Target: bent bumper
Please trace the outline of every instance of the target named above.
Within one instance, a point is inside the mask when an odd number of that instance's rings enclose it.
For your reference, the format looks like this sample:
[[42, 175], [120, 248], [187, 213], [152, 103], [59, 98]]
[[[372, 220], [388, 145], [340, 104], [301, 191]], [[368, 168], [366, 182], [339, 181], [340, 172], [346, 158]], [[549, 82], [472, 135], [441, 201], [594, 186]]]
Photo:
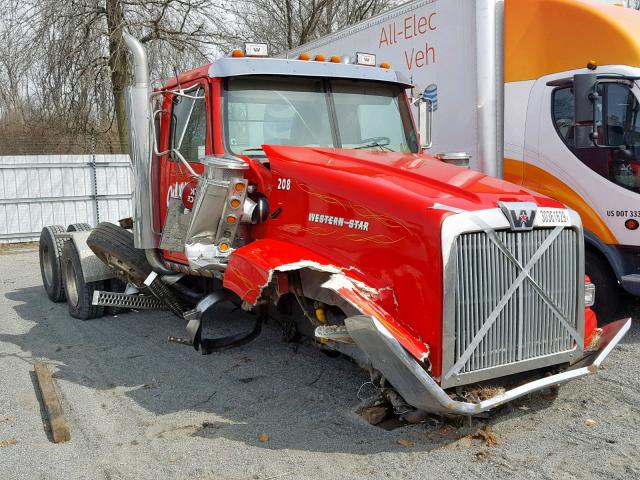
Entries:
[[374, 367], [379, 369], [410, 405], [422, 410], [430, 412], [470, 415], [479, 414], [533, 392], [562, 384], [571, 380], [595, 373], [604, 360], [629, 330], [631, 323], [631, 318], [616, 321], [604, 326], [598, 350], [587, 354], [567, 370], [560, 373], [529, 382], [488, 399], [476, 403], [455, 401], [446, 393], [424, 369], [401, 345], [381, 323], [369, 316], [359, 315], [345, 319], [345, 324], [354, 341], [366, 353]]

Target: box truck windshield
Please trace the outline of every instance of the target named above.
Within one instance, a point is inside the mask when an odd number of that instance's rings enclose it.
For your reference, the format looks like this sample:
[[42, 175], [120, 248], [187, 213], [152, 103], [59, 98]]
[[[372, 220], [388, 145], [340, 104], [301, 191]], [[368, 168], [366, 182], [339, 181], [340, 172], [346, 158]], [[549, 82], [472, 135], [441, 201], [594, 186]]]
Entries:
[[238, 155], [263, 156], [262, 145], [270, 144], [325, 147], [331, 148], [368, 149], [401, 152], [418, 152], [419, 148], [405, 93], [400, 86], [378, 82], [343, 79], [299, 78], [269, 76], [232, 77], [226, 81], [225, 94], [226, 141], [229, 151]]

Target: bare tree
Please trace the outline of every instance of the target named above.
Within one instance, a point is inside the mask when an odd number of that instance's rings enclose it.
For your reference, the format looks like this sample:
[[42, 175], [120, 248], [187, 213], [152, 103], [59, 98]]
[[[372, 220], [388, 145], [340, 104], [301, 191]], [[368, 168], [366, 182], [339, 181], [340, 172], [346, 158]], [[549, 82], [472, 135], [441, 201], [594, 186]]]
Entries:
[[397, 4], [395, 0], [242, 0], [234, 3], [231, 9], [235, 21], [228, 25], [224, 35], [229, 47], [247, 41], [256, 41], [267, 42], [275, 54], [298, 46], [375, 15]]
[[[70, 0], [63, 2], [56, 0], [4, 0], [15, 4], [13, 9], [3, 9], [0, 18], [0, 111], [15, 111], [18, 103], [27, 104], [29, 112], [24, 112], [25, 121], [54, 122], [69, 129], [85, 131], [108, 127], [115, 121], [120, 142], [125, 144], [127, 136], [123, 90], [130, 77], [123, 40], [123, 31], [128, 30], [139, 38], [148, 48], [152, 62], [152, 77], [159, 78], [170, 76], [177, 70], [194, 67], [207, 61], [217, 44], [218, 25], [224, 17], [224, 3], [208, 0]], [[18, 50], [15, 45], [28, 45], [27, 49]], [[19, 61], [27, 55], [28, 62]]]
[[159, 80], [210, 61], [221, 52], [248, 40], [267, 40], [275, 53], [297, 46], [376, 14], [394, 4], [393, 0], [76, 0], [5, 0], [0, 15], [0, 148], [13, 135], [23, 135], [30, 145], [46, 137], [59, 140], [91, 133], [103, 138], [113, 138], [115, 144], [125, 145], [127, 137], [123, 91], [130, 75], [122, 33], [127, 30], [140, 39], [149, 52], [152, 79]]

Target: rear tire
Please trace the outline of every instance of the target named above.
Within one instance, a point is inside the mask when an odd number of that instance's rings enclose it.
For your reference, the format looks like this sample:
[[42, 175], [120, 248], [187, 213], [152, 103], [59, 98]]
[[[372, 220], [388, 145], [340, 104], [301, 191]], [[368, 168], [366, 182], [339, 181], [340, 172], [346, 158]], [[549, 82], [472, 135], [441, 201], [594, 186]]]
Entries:
[[598, 324], [606, 323], [611, 321], [618, 308], [619, 298], [620, 293], [615, 275], [607, 262], [598, 254], [592, 251], [585, 251], [585, 273], [590, 277], [591, 281], [595, 286], [595, 302], [592, 308], [595, 312], [597, 316]]
[[85, 223], [75, 223], [68, 226], [66, 231], [69, 232], [75, 232], [88, 231], [92, 230], [92, 228], [89, 224]]
[[73, 241], [69, 240], [64, 243], [61, 265], [63, 282], [66, 297], [70, 315], [75, 318], [85, 320], [102, 316], [104, 312], [104, 307], [92, 305], [94, 291], [104, 289], [104, 285], [102, 281], [92, 282], [89, 283], [85, 282], [81, 265], [80, 257]]
[[140, 286], [152, 271], [152, 269], [147, 260], [144, 251], [134, 247], [133, 234], [129, 231], [114, 224], [103, 222], [93, 229], [87, 240], [87, 244], [102, 261], [111, 268], [118, 277], [125, 282], [130, 281]]
[[41, 232], [39, 244], [39, 260], [43, 285], [49, 299], [55, 302], [61, 302], [65, 300], [65, 295], [62, 282], [61, 265], [60, 261], [64, 242], [64, 239], [56, 239], [55, 234], [65, 232], [64, 227], [57, 225], [45, 226]]

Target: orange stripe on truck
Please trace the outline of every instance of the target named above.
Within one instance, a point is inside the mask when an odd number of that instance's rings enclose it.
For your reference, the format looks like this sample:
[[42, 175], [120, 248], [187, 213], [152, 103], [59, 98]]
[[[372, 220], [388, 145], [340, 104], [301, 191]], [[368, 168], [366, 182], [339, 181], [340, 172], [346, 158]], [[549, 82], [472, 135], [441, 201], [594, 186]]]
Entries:
[[544, 170], [531, 164], [522, 161], [504, 158], [504, 174], [505, 180], [515, 183], [558, 200], [579, 213], [582, 219], [584, 228], [598, 236], [601, 241], [611, 245], [619, 243], [614, 235], [603, 221], [598, 213], [574, 190], [556, 177]]
[[586, 67], [589, 61], [594, 60], [599, 65], [625, 65], [640, 66], [640, 12], [629, 8], [572, 0], [507, 0], [505, 4], [504, 36], [505, 42], [505, 82], [532, 80], [549, 74]]

